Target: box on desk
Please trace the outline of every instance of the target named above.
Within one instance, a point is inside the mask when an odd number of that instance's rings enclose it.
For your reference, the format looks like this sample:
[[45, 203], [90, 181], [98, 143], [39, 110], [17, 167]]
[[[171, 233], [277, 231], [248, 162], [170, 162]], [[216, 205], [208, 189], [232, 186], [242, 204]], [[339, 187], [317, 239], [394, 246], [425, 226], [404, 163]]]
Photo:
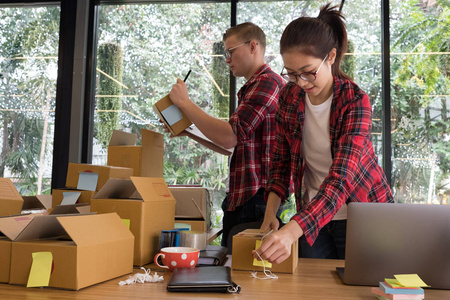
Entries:
[[162, 230], [170, 230], [174, 228], [175, 199], [168, 188], [163, 178], [139, 177], [131, 177], [131, 180], [110, 179], [96, 195], [91, 201], [91, 211], [99, 213], [117, 212], [122, 219], [129, 220], [129, 227], [135, 238], [134, 261], [134, 265], [141, 266], [152, 262], [159, 249], [159, 238]]
[[141, 129], [142, 139], [142, 146], [136, 146], [135, 144], [137, 137], [135, 134], [128, 133], [121, 131], [115, 130], [112, 135], [108, 149], [107, 165], [112, 166], [126, 167], [134, 169], [133, 176], [148, 177], [163, 177], [163, 171], [164, 144], [163, 135], [146, 129]]
[[35, 216], [36, 215], [31, 214], [27, 215], [19, 215], [7, 217], [0, 217], [0, 279], [0, 283], [9, 283], [10, 274], [11, 256], [11, 251], [12, 243], [22, 231]]
[[42, 252], [52, 252], [52, 270], [48, 286], [51, 287], [75, 290], [131, 273], [133, 269], [133, 251], [134, 237], [116, 213], [111, 214], [66, 216], [50, 215], [36, 216], [18, 236], [12, 246], [10, 284], [27, 285], [33, 260], [32, 254]]
[[191, 121], [183, 111], [173, 104], [172, 100], [170, 99], [169, 95], [167, 95], [161, 99], [154, 104], [153, 108], [161, 120], [173, 135], [178, 135], [191, 125], [192, 123]]
[[192, 228], [192, 230], [208, 231], [211, 227], [212, 201], [208, 189], [197, 185], [172, 185], [168, 187], [176, 200], [175, 211], [175, 219], [181, 223], [188, 223], [196, 227], [196, 229]]
[[0, 216], [8, 216], [13, 215], [20, 214], [22, 209], [24, 200], [19, 193], [16, 188], [12, 181], [8, 178], [0, 178]]
[[[261, 240], [266, 233], [258, 229], [247, 229], [233, 236], [232, 247], [232, 269], [240, 270], [259, 271], [264, 271], [263, 267], [253, 265], [253, 261], [252, 250], [255, 250], [257, 240]], [[292, 245], [291, 254], [286, 260], [279, 264], [272, 264], [272, 268], [269, 269], [275, 273], [294, 273], [298, 263], [298, 240]]]
[[[84, 188], [80, 188], [80, 173], [94, 173], [98, 175], [97, 180], [97, 184], [92, 190], [98, 191], [110, 178], [125, 179], [129, 179], [133, 174], [134, 170], [130, 168], [119, 167], [111, 166], [107, 166], [95, 165], [87, 164], [69, 163], [66, 181], [66, 188], [77, 189], [87, 190]], [[88, 174], [82, 174], [85, 175], [90, 175]]]

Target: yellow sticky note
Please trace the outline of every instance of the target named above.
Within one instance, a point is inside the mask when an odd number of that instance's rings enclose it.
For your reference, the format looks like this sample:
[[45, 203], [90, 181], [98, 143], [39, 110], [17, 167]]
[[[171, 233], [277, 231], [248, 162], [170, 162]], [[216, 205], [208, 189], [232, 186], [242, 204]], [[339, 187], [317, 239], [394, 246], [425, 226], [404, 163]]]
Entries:
[[130, 220], [128, 219], [122, 219], [123, 223], [124, 222], [128, 229], [130, 229]]
[[48, 286], [49, 284], [52, 266], [53, 258], [51, 252], [36, 252], [31, 254], [33, 259], [31, 268], [27, 284], [27, 287], [39, 287]]
[[394, 275], [394, 277], [397, 279], [400, 284], [406, 287], [430, 287], [416, 274], [402, 274], [398, 275]]
[[387, 278], [385, 278], [385, 282], [394, 288], [401, 288], [405, 286], [401, 285], [397, 279]]
[[[261, 260], [254, 258], [253, 261], [253, 265], [256, 266], [264, 267], [268, 268], [272, 268], [272, 264], [266, 260]], [[255, 250], [259, 248], [262, 242], [260, 241], [262, 240], [256, 240], [256, 243]]]

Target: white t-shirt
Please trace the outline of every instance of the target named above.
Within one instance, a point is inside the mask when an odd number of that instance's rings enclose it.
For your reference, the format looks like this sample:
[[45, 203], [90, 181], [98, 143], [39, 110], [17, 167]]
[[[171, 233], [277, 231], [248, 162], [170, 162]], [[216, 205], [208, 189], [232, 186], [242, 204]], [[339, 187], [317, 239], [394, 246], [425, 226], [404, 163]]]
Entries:
[[[305, 120], [303, 128], [302, 152], [305, 163], [304, 181], [306, 192], [306, 196], [309, 201], [317, 194], [320, 186], [329, 173], [329, 169], [332, 164], [331, 150], [330, 133], [329, 127], [331, 106], [333, 94], [324, 102], [319, 105], [313, 105], [306, 93], [305, 102]], [[347, 205], [343, 205], [332, 220], [342, 220], [347, 218]]]

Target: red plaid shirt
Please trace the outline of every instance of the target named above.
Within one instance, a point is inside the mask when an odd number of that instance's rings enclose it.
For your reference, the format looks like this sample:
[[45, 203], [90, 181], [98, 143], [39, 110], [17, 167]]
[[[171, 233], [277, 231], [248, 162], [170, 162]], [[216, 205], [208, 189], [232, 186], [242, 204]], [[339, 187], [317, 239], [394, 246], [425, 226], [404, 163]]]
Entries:
[[272, 159], [270, 178], [266, 188], [266, 197], [269, 192], [274, 192], [284, 201], [288, 196], [290, 170], [292, 170], [297, 208], [297, 214], [291, 218], [296, 221], [302, 229], [309, 244], [312, 245], [317, 237], [320, 229], [330, 221], [344, 203], [355, 202], [393, 202], [392, 193], [382, 169], [378, 164], [378, 160], [374, 153], [371, 137], [372, 119], [372, 108], [367, 95], [354, 82], [334, 77], [334, 93], [331, 107], [330, 122], [330, 130], [331, 152], [333, 160], [329, 173], [321, 185], [317, 194], [310, 202], [301, 195], [303, 177], [305, 166], [301, 151], [303, 128], [305, 117], [305, 93], [298, 85], [290, 83], [285, 86], [280, 93], [278, 112], [276, 116], [277, 132]]
[[266, 63], [252, 76], [238, 92], [238, 107], [229, 120], [234, 132], [237, 136], [237, 143], [230, 161], [228, 211], [234, 211], [236, 207], [242, 205], [253, 196], [255, 195], [259, 188], [265, 187], [269, 173], [269, 169], [270, 153], [274, 143], [276, 126], [275, 121], [275, 114], [278, 102], [279, 93], [285, 82], [279, 75], [272, 71]]

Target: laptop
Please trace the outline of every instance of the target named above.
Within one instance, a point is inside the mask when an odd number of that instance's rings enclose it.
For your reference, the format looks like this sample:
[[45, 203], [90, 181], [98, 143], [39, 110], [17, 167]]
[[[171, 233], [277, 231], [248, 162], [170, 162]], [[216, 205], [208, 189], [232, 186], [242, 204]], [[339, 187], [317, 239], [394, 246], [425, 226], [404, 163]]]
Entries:
[[403, 204], [391, 203], [349, 203], [348, 209], [345, 268], [337, 268], [338, 273], [345, 284], [356, 285], [378, 286], [379, 282], [398, 274], [418, 274], [432, 289], [450, 289], [450, 205]]

